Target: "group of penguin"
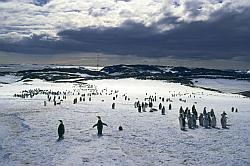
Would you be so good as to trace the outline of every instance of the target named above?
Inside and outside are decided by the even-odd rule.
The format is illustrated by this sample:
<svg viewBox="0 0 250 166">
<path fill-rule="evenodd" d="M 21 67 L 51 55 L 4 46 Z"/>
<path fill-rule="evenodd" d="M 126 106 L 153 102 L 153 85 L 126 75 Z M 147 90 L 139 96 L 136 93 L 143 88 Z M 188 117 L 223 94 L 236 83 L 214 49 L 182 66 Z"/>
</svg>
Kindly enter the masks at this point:
<svg viewBox="0 0 250 166">
<path fill-rule="evenodd" d="M 216 128 L 217 122 L 215 114 L 213 109 L 212 108 L 210 112 L 207 112 L 206 107 L 204 107 L 203 112 L 204 113 L 200 113 L 199 118 L 195 107 L 193 104 L 192 109 L 192 114 L 190 111 L 188 108 L 188 106 L 184 111 L 182 107 L 180 107 L 179 114 L 179 120 L 180 128 L 182 131 L 186 131 L 186 123 L 189 129 L 199 128 L 198 127 L 198 125 L 196 123 L 197 120 L 199 120 L 199 125 L 207 129 L 212 128 Z M 221 120 L 220 118 L 221 125 L 223 129 L 228 129 L 227 120 L 228 119 L 226 115 L 228 114 L 224 111 L 223 112 L 221 115 Z M 187 123 L 186 121 L 187 118 Z M 237 111 L 238 113 L 238 110 Z"/>
<path fill-rule="evenodd" d="M 207 112 L 206 107 L 204 107 L 203 112 L 198 116 L 196 109 L 194 104 L 191 109 L 192 109 L 192 114 L 188 107 L 184 110 L 181 105 L 179 112 L 179 120 L 180 128 L 182 131 L 186 131 L 186 125 L 187 125 L 189 129 L 193 129 L 198 128 L 197 121 L 198 119 L 199 123 L 199 126 L 206 128 L 206 129 L 211 128 L 217 128 L 216 125 L 217 123 L 213 108 L 212 110 Z M 134 107 L 138 109 L 138 112 L 147 112 L 144 110 L 148 107 L 152 108 L 149 111 L 150 113 L 153 109 L 153 104 L 156 100 L 156 93 L 155 96 L 151 96 L 148 98 L 144 98 L 150 102 L 141 102 L 141 103 L 138 101 L 134 103 Z M 102 122 L 100 116 L 97 116 L 98 120 L 98 121 L 92 128 L 97 127 L 97 131 L 98 137 L 102 135 L 103 126 L 107 126 L 107 124 Z M 221 114 L 221 120 L 220 118 L 221 125 L 223 129 L 228 129 L 227 120 L 228 119 L 226 115 L 227 115 L 225 111 Z M 65 132 L 64 124 L 63 124 L 62 120 L 59 120 L 60 122 L 58 129 L 58 132 L 59 140 L 63 139 L 63 136 Z M 161 110 L 163 116 L 164 114 L 165 116 L 165 106 L 163 106 L 161 102 L 159 105 L 159 110 Z M 232 107 L 232 112 L 238 112 L 238 108 L 234 109 L 234 107 Z M 172 107 L 171 103 L 170 103 L 168 109 L 172 111 Z M 112 103 L 112 109 L 115 109 L 115 103 Z M 123 130 L 122 126 L 119 126 L 118 130 Z M 167 102 L 171 102 L 173 101 L 169 99 L 166 99 Z M 161 100 L 164 101 L 164 97 L 160 97 Z M 114 97 L 113 98 L 114 101 L 117 97 L 118 96 Z"/>
</svg>

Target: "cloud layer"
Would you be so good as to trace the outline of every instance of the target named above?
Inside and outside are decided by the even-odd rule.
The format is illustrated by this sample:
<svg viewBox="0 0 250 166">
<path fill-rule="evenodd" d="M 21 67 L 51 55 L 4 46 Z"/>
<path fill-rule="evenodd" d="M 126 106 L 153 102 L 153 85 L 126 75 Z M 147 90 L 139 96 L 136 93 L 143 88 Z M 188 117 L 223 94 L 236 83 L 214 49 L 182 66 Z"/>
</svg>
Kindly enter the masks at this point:
<svg viewBox="0 0 250 166">
<path fill-rule="evenodd" d="M 210 59 L 228 59 L 245 60 L 249 61 L 250 43 L 250 0 L 83 0 L 0 0 L 0 51 L 13 52 L 32 54 L 57 54 L 69 52 L 100 52 L 109 54 L 130 55 L 134 55 L 148 57 L 162 57 Z"/>
</svg>

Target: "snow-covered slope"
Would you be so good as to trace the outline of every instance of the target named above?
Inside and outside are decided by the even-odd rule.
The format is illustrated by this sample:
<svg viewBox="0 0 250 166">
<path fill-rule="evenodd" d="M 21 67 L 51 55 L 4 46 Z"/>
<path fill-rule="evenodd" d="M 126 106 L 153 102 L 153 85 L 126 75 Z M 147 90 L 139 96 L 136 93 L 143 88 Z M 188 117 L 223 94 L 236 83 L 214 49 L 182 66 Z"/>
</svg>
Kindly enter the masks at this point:
<svg viewBox="0 0 250 166">
<path fill-rule="evenodd" d="M 0 89 L 0 130 L 0 165 L 68 165 L 85 165 L 89 166 L 110 165 L 191 165 L 236 165 L 245 166 L 250 165 L 250 136 L 250 120 L 250 99 L 237 95 L 213 92 L 196 88 L 189 87 L 174 83 L 169 83 L 161 81 L 147 80 L 122 79 L 118 80 L 98 80 L 86 81 L 87 84 L 65 83 L 52 83 L 39 80 L 34 80 L 30 82 L 19 82 L 3 85 Z M 214 109 L 217 119 L 219 129 L 205 129 L 201 127 L 195 130 L 181 131 L 178 122 L 178 114 L 180 106 L 190 108 L 194 103 L 199 113 L 206 106 L 207 110 Z M 147 112 L 139 113 L 134 107 L 134 101 L 143 101 L 145 97 L 156 94 L 158 98 L 153 107 L 158 108 L 160 101 L 158 97 L 171 98 L 173 109 L 167 111 L 166 115 L 161 115 L 161 111 Z M 35 89 L 67 92 L 67 99 L 54 107 L 53 102 L 47 102 L 47 106 L 43 105 L 48 96 L 40 93 L 32 98 L 18 98 L 12 96 L 24 90 Z M 109 125 L 104 128 L 104 134 L 101 138 L 96 136 L 97 131 L 91 127 L 97 120 L 96 116 L 101 116 L 103 121 Z M 57 142 L 57 130 L 59 118 L 64 121 L 66 131 L 64 140 Z M 227 111 L 230 125 L 228 130 L 220 128 L 219 119 L 222 111 Z M 73 104 L 73 98 L 89 93 L 100 94 L 91 96 L 91 102 L 86 96 L 86 101 Z M 231 106 L 239 109 L 239 113 L 231 113 Z M 116 109 L 111 109 L 111 103 L 116 102 Z M 120 125 L 124 127 L 124 131 L 117 131 Z M 168 109 L 169 102 L 161 102 Z M 113 97 L 119 95 L 114 102 Z M 180 98 L 187 101 L 183 103 Z M 125 100 L 126 95 L 130 100 Z M 173 98 L 172 94 L 177 94 Z"/>
</svg>

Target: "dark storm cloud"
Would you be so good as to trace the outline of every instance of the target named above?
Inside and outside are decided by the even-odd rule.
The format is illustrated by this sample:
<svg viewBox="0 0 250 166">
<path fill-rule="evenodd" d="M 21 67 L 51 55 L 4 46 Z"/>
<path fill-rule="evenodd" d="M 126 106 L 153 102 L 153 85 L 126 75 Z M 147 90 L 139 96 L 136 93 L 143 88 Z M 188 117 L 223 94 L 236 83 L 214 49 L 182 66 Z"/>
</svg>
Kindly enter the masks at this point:
<svg viewBox="0 0 250 166">
<path fill-rule="evenodd" d="M 46 35 L 39 36 L 34 35 L 30 38 L 14 43 L 6 43 L 1 40 L 0 50 L 4 51 L 37 54 L 47 54 L 71 52 L 99 52 L 111 54 L 127 55 L 127 54 L 140 56 L 153 57 L 159 57 L 170 56 L 175 58 L 184 59 L 196 58 L 197 59 L 224 59 L 239 58 L 245 60 L 250 61 L 249 55 L 250 49 L 250 9 L 245 9 L 240 12 L 231 12 L 223 11 L 216 13 L 214 13 L 208 21 L 199 21 L 190 23 L 178 22 L 176 17 L 172 17 L 166 18 L 160 21 L 159 24 L 173 24 L 178 26 L 170 31 L 159 33 L 156 26 L 147 27 L 142 24 L 127 21 L 121 27 L 103 29 L 83 28 L 80 30 L 66 30 L 57 34 L 62 39 L 58 40 L 49 39 Z"/>
<path fill-rule="evenodd" d="M 223 59 L 232 58 L 235 56 L 243 56 L 249 59 L 249 55 L 250 47 L 249 49 L 250 41 L 250 22 L 246 20 L 250 20 L 250 10 L 245 8 L 244 12 L 240 13 L 233 12 L 231 13 L 214 13 L 213 19 L 203 22 L 202 21 L 194 22 L 188 24 L 184 23 L 180 26 L 164 35 L 163 43 L 169 48 L 171 47 L 174 50 L 178 50 L 187 52 L 180 55 L 185 55 L 188 57 L 200 57 L 208 59 L 213 58 L 221 58 Z"/>
</svg>

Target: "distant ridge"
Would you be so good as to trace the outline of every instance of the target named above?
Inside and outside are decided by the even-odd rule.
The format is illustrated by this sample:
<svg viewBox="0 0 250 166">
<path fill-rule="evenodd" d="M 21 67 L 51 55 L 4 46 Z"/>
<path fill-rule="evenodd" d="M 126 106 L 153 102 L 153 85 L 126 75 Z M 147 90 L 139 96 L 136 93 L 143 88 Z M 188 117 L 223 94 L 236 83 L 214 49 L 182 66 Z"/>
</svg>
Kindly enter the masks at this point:
<svg viewBox="0 0 250 166">
<path fill-rule="evenodd" d="M 67 81 L 74 81 L 96 79 L 115 79 L 128 78 L 143 79 L 162 80 L 166 80 L 170 82 L 176 82 L 181 83 L 187 85 L 192 85 L 192 79 L 201 78 L 217 79 L 218 78 L 228 79 L 245 80 L 250 81 L 250 75 L 246 72 L 241 72 L 234 70 L 224 70 L 212 69 L 198 68 L 176 67 L 168 66 L 146 65 L 127 65 L 121 64 L 119 65 L 107 66 L 103 68 L 99 71 L 95 71 L 82 67 L 76 66 L 64 67 L 60 66 L 58 67 L 54 66 L 50 67 L 46 66 L 45 68 L 39 69 L 26 70 L 22 70 L 15 72 L 0 72 L 0 75 L 10 74 L 21 77 L 21 80 L 28 79 L 40 79 L 48 81 L 55 81 L 60 82 L 60 80 Z"/>
</svg>

